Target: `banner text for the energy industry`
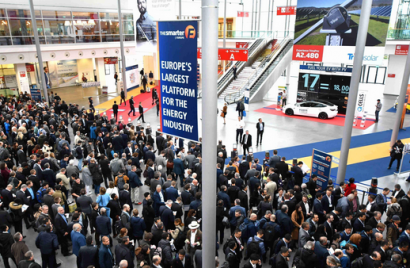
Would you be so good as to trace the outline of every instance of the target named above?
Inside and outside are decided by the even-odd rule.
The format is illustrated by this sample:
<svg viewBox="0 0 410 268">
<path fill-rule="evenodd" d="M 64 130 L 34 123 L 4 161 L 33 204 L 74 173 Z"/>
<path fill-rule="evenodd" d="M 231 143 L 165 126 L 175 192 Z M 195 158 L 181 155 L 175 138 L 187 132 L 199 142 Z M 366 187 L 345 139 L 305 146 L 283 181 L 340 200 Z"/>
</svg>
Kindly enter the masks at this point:
<svg viewBox="0 0 410 268">
<path fill-rule="evenodd" d="M 192 98 L 192 101 L 196 101 L 196 89 L 187 87 L 191 78 L 189 74 L 193 70 L 190 62 L 184 62 L 162 61 L 160 63 L 162 71 L 161 74 L 161 94 L 162 102 L 165 107 L 162 107 L 162 112 L 163 126 L 186 132 L 192 133 L 194 126 L 190 124 L 185 123 L 186 122 L 189 106 L 188 98 Z M 188 72 L 187 76 L 182 72 Z M 176 75 L 173 71 L 177 71 Z M 180 121 L 184 119 L 184 123 Z"/>
</svg>

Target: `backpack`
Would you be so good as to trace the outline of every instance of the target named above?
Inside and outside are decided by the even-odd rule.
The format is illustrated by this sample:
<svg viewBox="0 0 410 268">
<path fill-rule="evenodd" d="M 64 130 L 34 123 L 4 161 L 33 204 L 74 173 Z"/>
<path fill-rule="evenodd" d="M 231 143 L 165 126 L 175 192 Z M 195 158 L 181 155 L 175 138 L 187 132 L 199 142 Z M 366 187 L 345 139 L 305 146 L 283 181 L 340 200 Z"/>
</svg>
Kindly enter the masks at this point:
<svg viewBox="0 0 410 268">
<path fill-rule="evenodd" d="M 117 233 L 121 233 L 120 232 L 123 227 L 123 224 L 122 223 L 121 218 L 115 222 L 114 227 Z"/>
<path fill-rule="evenodd" d="M 77 155 L 76 148 L 78 147 L 76 147 L 72 149 L 72 153 L 73 157 L 75 157 L 76 159 Z"/>
<path fill-rule="evenodd" d="M 119 190 L 120 190 L 120 191 L 124 189 L 124 188 L 125 181 L 123 175 L 118 175 L 117 185 Z"/>
<path fill-rule="evenodd" d="M 264 226 L 266 226 L 264 234 L 264 241 L 269 242 L 273 242 L 275 235 L 275 225 L 271 224 L 267 224 Z"/>
<path fill-rule="evenodd" d="M 296 254 L 294 258 L 292 267 L 303 268 L 307 267 L 306 266 L 302 259 L 303 249 L 304 248 L 302 248 L 299 255 Z"/>
<path fill-rule="evenodd" d="M 351 268 L 363 268 L 363 257 L 360 257 L 358 258 L 351 263 Z"/>
<path fill-rule="evenodd" d="M 229 181 L 231 179 L 234 178 L 236 171 L 235 169 L 229 169 L 228 178 Z"/>
<path fill-rule="evenodd" d="M 185 242 L 184 242 L 187 236 L 187 230 L 185 227 L 182 231 L 180 230 L 174 242 L 174 244 L 177 249 L 185 247 L 184 246 Z"/>
<path fill-rule="evenodd" d="M 228 239 L 227 240 L 224 244 L 223 247 L 223 251 L 225 254 L 227 247 L 228 249 L 228 245 L 230 241 L 235 241 L 233 237 L 232 237 Z"/>
<path fill-rule="evenodd" d="M 42 199 L 46 191 L 46 189 L 42 188 L 41 188 L 36 192 L 36 196 L 39 203 L 43 203 L 43 199 Z"/>
<path fill-rule="evenodd" d="M 259 254 L 260 252 L 259 244 L 264 242 L 258 241 L 256 241 L 254 237 L 253 237 L 251 242 L 249 244 L 247 248 L 247 256 L 251 256 L 253 254 Z"/>
</svg>

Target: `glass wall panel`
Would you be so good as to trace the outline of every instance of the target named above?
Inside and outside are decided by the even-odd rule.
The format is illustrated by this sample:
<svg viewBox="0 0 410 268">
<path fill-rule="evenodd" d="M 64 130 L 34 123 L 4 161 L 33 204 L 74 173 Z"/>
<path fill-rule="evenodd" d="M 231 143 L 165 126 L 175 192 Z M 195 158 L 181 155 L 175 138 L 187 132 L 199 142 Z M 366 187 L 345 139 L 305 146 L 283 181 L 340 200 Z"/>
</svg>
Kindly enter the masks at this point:
<svg viewBox="0 0 410 268">
<path fill-rule="evenodd" d="M 31 22 L 31 19 L 9 19 L 11 32 L 12 36 L 30 36 L 34 35 Z M 37 30 L 40 36 L 44 35 L 43 32 L 43 21 L 41 20 L 36 20 L 37 24 Z"/>
<path fill-rule="evenodd" d="M 100 12 L 100 19 L 105 19 L 109 20 L 107 19 L 114 20 L 118 20 L 119 16 L 118 17 L 118 13 L 114 12 L 116 13 L 104 12 Z"/>
<path fill-rule="evenodd" d="M 43 18 L 46 19 L 67 19 L 71 20 L 72 19 L 71 12 L 69 11 L 43 11 Z"/>
<path fill-rule="evenodd" d="M 98 14 L 98 12 L 72 12 L 73 18 L 74 19 L 76 20 L 81 19 L 99 19 Z"/>
<path fill-rule="evenodd" d="M 0 22 L 0 36 L 10 36 L 10 32 L 8 23 L 6 19 L 1 19 Z"/>
</svg>

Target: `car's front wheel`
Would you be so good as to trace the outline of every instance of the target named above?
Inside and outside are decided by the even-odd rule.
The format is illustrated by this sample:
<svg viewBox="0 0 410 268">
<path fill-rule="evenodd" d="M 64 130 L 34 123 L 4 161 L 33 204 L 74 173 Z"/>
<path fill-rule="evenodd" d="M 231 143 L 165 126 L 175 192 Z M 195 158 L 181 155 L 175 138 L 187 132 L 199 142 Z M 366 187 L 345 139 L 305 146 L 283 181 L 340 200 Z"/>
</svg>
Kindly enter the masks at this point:
<svg viewBox="0 0 410 268">
<path fill-rule="evenodd" d="M 286 115 L 292 116 L 294 114 L 293 110 L 289 108 L 289 109 L 286 110 Z"/>
<path fill-rule="evenodd" d="M 328 117 L 329 116 L 325 113 L 323 112 L 319 114 L 319 118 L 322 119 L 327 119 Z"/>
</svg>

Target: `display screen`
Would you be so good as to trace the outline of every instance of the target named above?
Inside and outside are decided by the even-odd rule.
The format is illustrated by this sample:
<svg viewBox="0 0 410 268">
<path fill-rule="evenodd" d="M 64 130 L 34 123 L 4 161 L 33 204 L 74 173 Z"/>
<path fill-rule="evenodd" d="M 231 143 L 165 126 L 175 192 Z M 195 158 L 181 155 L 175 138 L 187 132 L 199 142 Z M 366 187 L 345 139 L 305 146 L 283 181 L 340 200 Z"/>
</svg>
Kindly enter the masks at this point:
<svg viewBox="0 0 410 268">
<path fill-rule="evenodd" d="M 350 83 L 351 77 L 349 76 L 327 75 L 323 74 L 307 73 L 299 73 L 298 88 L 298 94 L 302 94 L 306 97 L 302 100 L 323 100 L 328 101 L 338 106 L 338 110 L 340 114 L 345 114 L 346 106 L 350 87 Z"/>
</svg>

